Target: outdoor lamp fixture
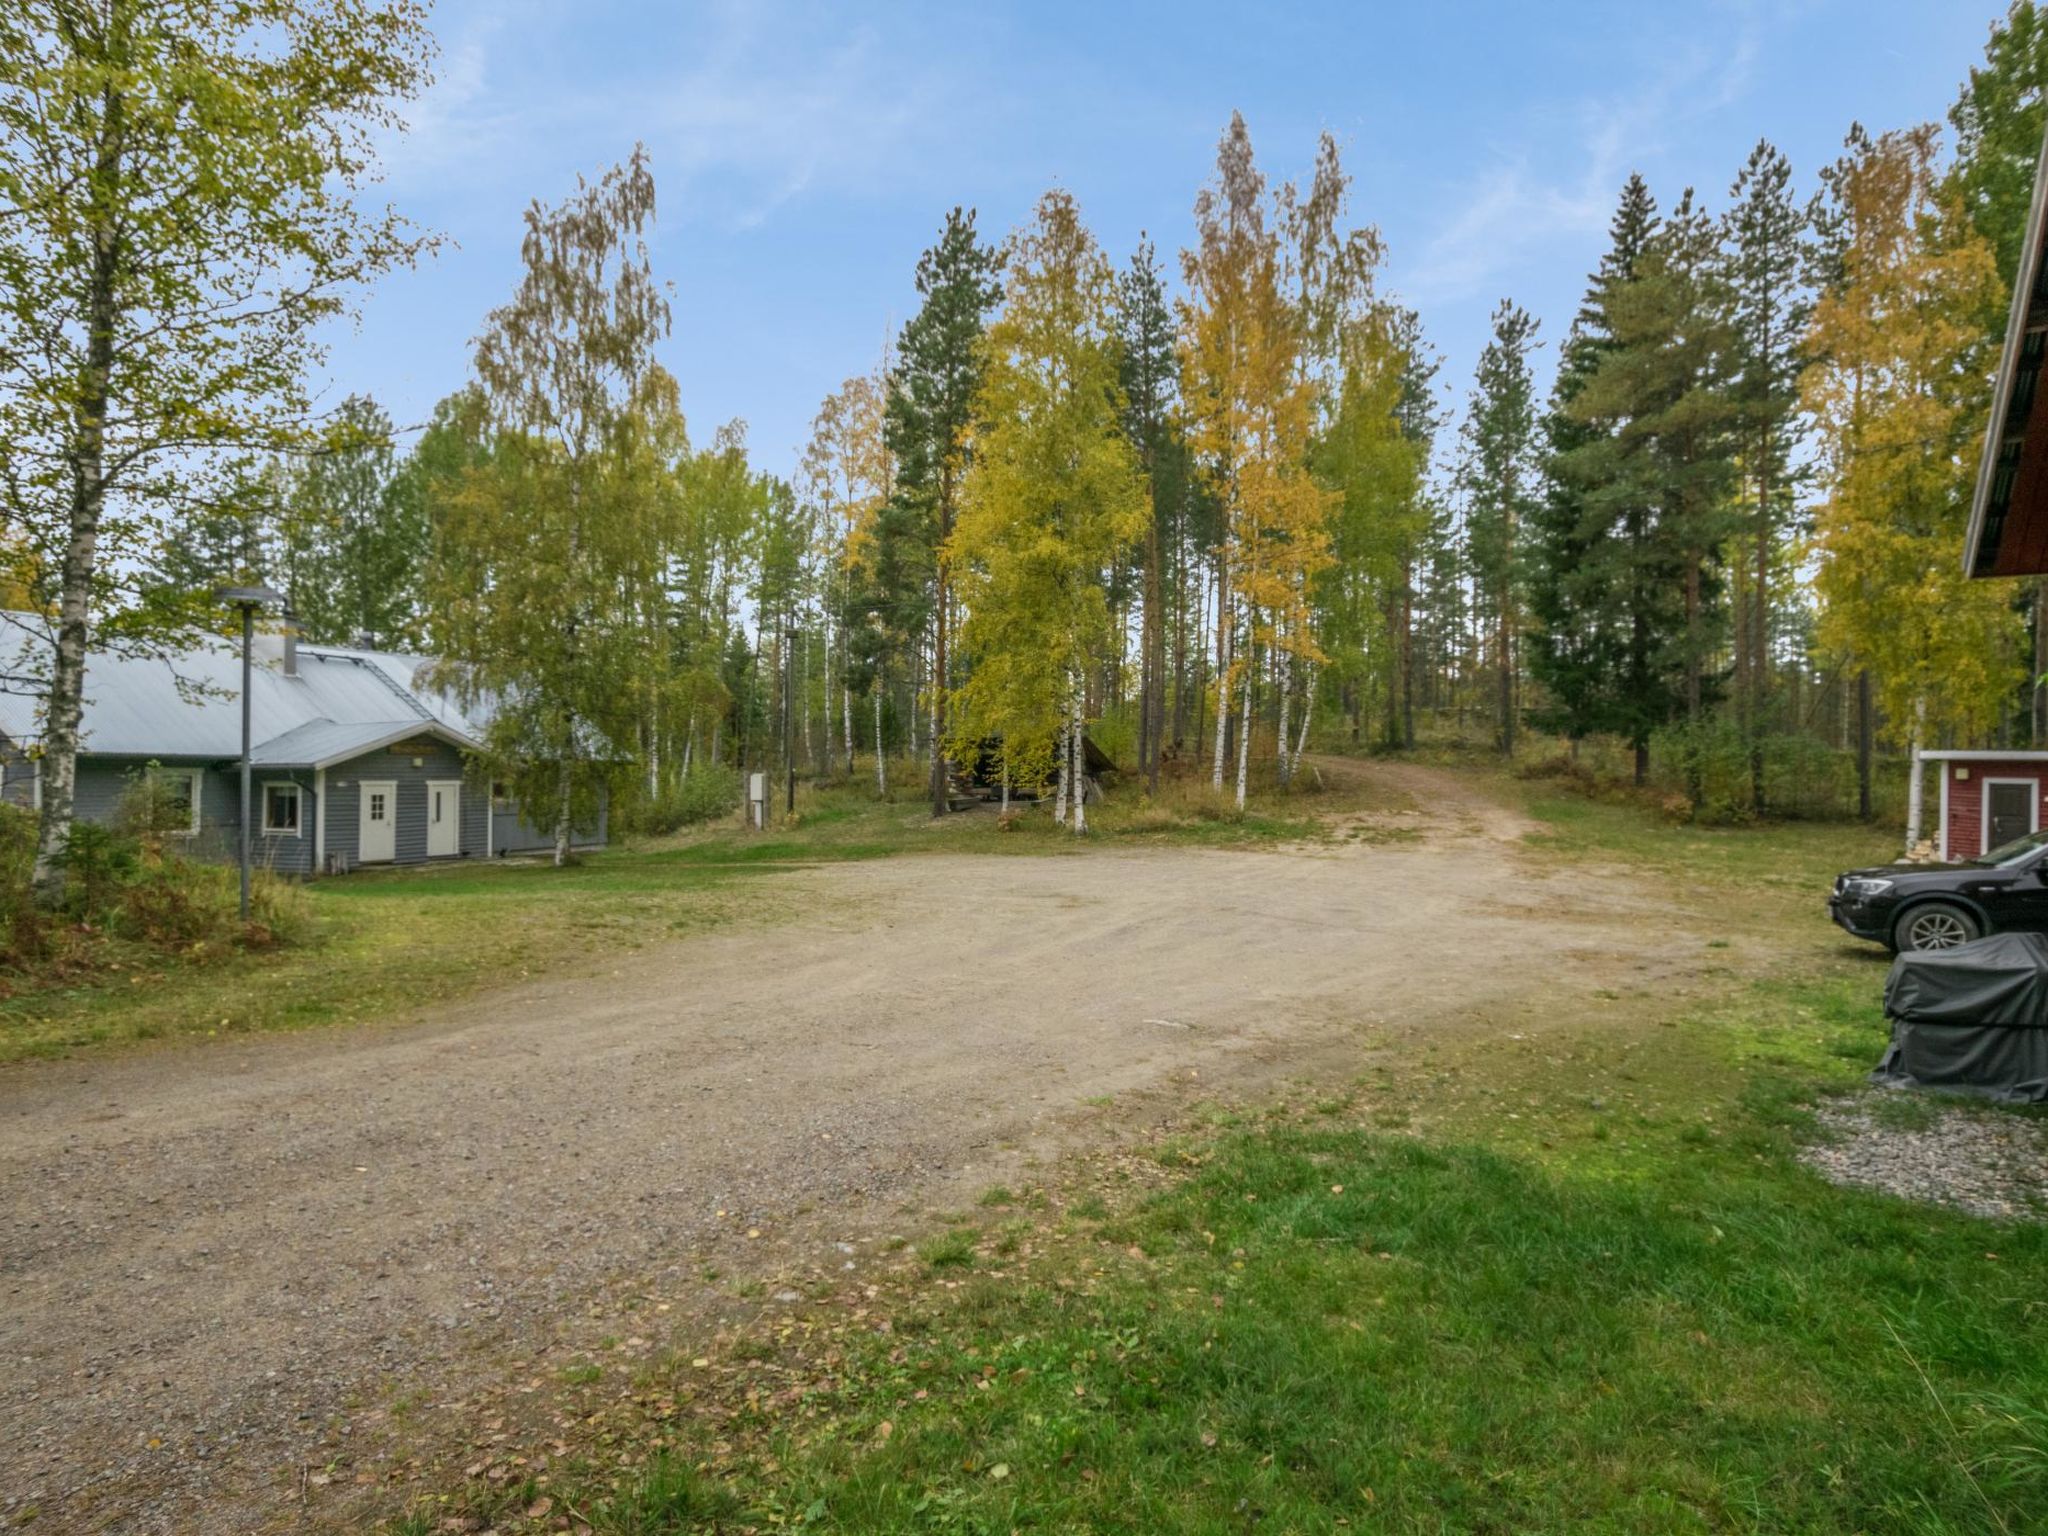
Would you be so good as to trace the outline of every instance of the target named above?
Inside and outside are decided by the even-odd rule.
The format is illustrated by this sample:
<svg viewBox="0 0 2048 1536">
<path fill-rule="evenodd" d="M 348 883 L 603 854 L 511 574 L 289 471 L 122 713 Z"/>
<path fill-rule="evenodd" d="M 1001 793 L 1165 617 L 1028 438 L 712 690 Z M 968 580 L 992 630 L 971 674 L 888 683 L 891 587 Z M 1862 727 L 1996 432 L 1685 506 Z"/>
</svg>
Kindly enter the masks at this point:
<svg viewBox="0 0 2048 1536">
<path fill-rule="evenodd" d="M 266 586 L 222 587 L 215 592 L 216 599 L 241 611 L 241 741 L 239 765 L 240 777 L 239 902 L 240 921 L 246 925 L 249 919 L 251 875 L 251 701 L 253 623 L 256 610 L 283 602 L 282 595 Z"/>
</svg>

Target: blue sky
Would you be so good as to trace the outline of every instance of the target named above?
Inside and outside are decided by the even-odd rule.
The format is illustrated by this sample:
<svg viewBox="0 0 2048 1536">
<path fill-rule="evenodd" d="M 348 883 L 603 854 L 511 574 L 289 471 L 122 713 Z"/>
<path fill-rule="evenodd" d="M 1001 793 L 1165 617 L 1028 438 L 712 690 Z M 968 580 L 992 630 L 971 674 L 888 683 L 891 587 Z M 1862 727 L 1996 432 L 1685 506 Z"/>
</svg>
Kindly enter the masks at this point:
<svg viewBox="0 0 2048 1536">
<path fill-rule="evenodd" d="M 782 0 L 726 5 L 586 0 L 439 0 L 437 86 L 411 110 L 412 132 L 387 146 L 385 191 L 404 213 L 451 238 L 441 255 L 365 295 L 359 324 L 333 336 L 330 397 L 365 390 L 410 424 L 467 377 L 471 338 L 516 282 L 521 212 L 647 144 L 661 197 L 654 263 L 675 290 L 675 333 L 664 349 L 698 442 L 723 420 L 745 418 L 757 464 L 787 474 L 822 395 L 872 364 L 914 303 L 913 265 L 953 203 L 975 206 L 991 235 L 1009 230 L 1051 184 L 1071 190 L 1103 245 L 1121 262 L 1145 229 L 1170 257 L 1190 236 L 1192 203 L 1232 109 L 1243 110 L 1269 177 L 1305 177 L 1320 130 L 1336 134 L 1354 178 L 1354 221 L 1378 225 L 1389 244 L 1384 288 L 1419 308 L 1459 402 L 1497 301 L 1509 295 L 1538 315 L 1552 344 L 1569 324 L 1624 176 L 1641 169 L 1664 204 L 1694 184 L 1716 205 L 1759 135 L 1783 147 L 1807 188 L 1854 119 L 1878 128 L 1943 117 L 2002 5 L 1995 0 L 1657 0 L 1537 3 L 844 5 Z"/>
</svg>

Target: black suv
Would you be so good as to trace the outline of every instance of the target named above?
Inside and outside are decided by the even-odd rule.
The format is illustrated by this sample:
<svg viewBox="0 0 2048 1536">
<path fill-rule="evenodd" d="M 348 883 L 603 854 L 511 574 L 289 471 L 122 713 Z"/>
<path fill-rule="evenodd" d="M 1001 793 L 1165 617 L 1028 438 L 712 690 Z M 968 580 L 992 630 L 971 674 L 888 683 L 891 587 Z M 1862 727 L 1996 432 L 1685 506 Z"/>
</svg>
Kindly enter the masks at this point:
<svg viewBox="0 0 2048 1536">
<path fill-rule="evenodd" d="M 1849 933 L 1896 950 L 1946 949 L 1993 932 L 2031 931 L 2048 933 L 2048 830 L 2027 835 L 1977 858 L 1961 862 L 1929 865 L 1903 864 L 1852 871 L 1837 877 L 1829 903 L 1830 917 Z"/>
</svg>

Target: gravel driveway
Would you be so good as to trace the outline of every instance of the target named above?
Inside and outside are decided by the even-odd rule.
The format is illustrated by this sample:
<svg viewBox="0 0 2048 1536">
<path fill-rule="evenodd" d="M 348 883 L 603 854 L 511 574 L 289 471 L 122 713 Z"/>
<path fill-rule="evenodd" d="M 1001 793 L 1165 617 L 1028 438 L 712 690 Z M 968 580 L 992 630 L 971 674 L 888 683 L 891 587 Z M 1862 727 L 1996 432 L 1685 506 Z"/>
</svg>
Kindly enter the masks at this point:
<svg viewBox="0 0 2048 1536">
<path fill-rule="evenodd" d="M 905 1202 L 982 1185 L 1092 1133 L 1084 1102 L 1196 1073 L 1223 1088 L 1346 1062 L 1421 1034 L 1683 970 L 1699 962 L 1707 929 L 1620 874 L 1548 874 L 1517 856 L 1513 820 L 1446 777 L 1407 769 L 1425 836 L 1413 841 L 1280 852 L 1106 851 L 1056 858 L 928 856 L 788 875 L 810 916 L 637 952 L 606 977 L 526 983 L 387 1027 L 132 1050 L 0 1072 L 0 1425 L 0 1522 L 43 1530 L 226 1531 L 276 1520 L 355 1416 L 404 1387 L 450 1396 L 488 1349 L 554 1329 L 602 1284 L 736 1263 L 897 1216 Z"/>
</svg>

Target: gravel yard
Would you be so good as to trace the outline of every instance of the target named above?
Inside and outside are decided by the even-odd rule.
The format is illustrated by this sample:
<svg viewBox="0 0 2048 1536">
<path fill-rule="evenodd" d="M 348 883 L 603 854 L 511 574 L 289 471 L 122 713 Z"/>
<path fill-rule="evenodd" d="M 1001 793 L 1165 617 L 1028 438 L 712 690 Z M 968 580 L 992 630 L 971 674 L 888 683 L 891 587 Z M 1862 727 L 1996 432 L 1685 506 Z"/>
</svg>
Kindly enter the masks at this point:
<svg viewBox="0 0 2048 1536">
<path fill-rule="evenodd" d="M 2039 1220 L 2048 1214 L 2048 1121 L 1994 1106 L 1893 1089 L 1875 1089 L 1850 1099 L 1821 1106 L 1816 1115 L 1826 1138 L 1802 1150 L 1802 1159 L 1832 1182 L 1879 1190 L 1905 1198 L 1948 1206 L 1993 1220 Z"/>
</svg>

